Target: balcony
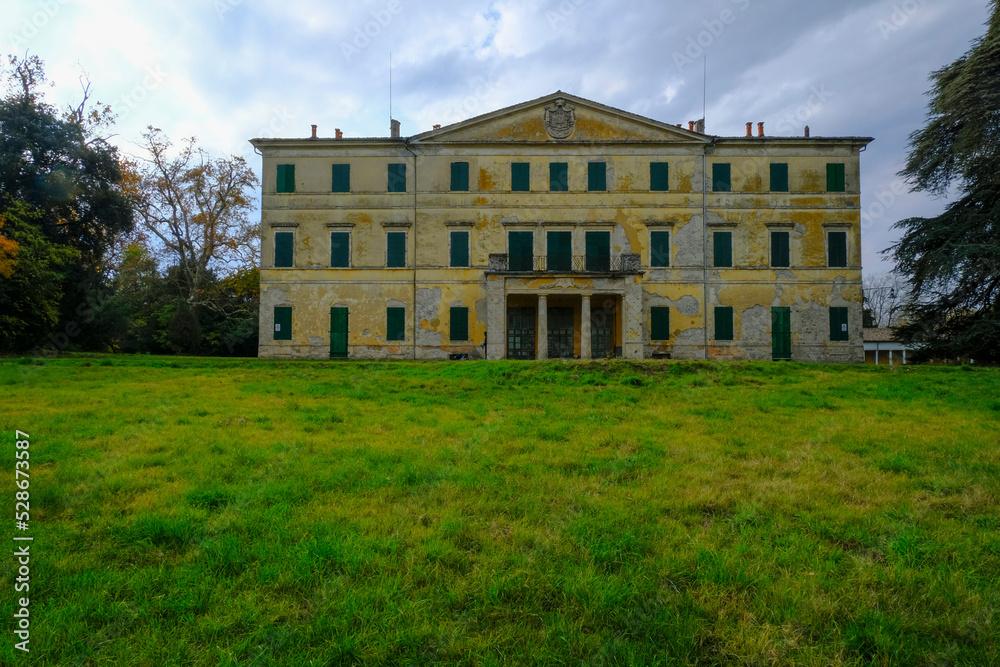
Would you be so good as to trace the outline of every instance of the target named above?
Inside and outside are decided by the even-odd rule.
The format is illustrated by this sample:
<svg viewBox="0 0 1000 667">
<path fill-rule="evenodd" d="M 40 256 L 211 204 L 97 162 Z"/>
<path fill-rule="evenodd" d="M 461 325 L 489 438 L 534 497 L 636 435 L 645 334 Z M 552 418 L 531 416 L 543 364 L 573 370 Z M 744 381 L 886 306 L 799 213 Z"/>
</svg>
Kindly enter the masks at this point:
<svg viewBox="0 0 1000 667">
<path fill-rule="evenodd" d="M 543 255 L 527 255 L 489 254 L 489 271 L 493 273 L 594 273 L 631 274 L 640 273 L 640 254 L 627 253 L 609 256 L 593 255 L 574 256 L 564 255 L 549 256 Z"/>
</svg>

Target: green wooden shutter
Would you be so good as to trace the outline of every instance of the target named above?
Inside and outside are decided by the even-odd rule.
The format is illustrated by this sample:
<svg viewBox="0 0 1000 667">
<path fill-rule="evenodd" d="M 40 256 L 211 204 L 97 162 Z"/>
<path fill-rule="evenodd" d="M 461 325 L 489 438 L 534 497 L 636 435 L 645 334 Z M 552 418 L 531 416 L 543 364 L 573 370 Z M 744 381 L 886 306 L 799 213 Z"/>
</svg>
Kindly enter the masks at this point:
<svg viewBox="0 0 1000 667">
<path fill-rule="evenodd" d="M 389 307 L 387 310 L 387 317 L 386 340 L 391 341 L 400 341 L 405 340 L 405 308 L 397 307 Z"/>
<path fill-rule="evenodd" d="M 651 320 L 650 339 L 653 341 L 665 341 L 670 339 L 670 311 L 669 307 L 651 307 Z"/>
<path fill-rule="evenodd" d="M 847 232 L 828 232 L 828 239 L 829 250 L 828 265 L 830 267 L 844 268 L 848 266 L 847 247 Z"/>
<path fill-rule="evenodd" d="M 713 192 L 731 192 L 731 165 L 727 163 L 721 163 L 719 164 L 713 164 Z"/>
<path fill-rule="evenodd" d="M 789 192 L 789 172 L 787 163 L 772 163 L 770 166 L 770 190 L 773 192 Z"/>
<path fill-rule="evenodd" d="M 790 236 L 789 232 L 771 232 L 771 267 L 790 267 Z"/>
<path fill-rule="evenodd" d="M 275 252 L 274 267 L 292 267 L 294 264 L 294 255 L 293 251 L 294 243 L 294 233 L 290 232 L 278 232 L 274 234 L 275 246 Z"/>
<path fill-rule="evenodd" d="M 572 270 L 572 233 L 568 231 L 551 231 L 547 233 L 547 263 L 546 268 L 550 271 L 568 271 Z"/>
<path fill-rule="evenodd" d="M 391 193 L 399 193 L 406 192 L 406 164 L 398 164 L 394 163 L 388 165 L 388 177 L 387 190 Z"/>
<path fill-rule="evenodd" d="M 670 231 L 654 231 L 650 233 L 650 267 L 670 267 Z"/>
<path fill-rule="evenodd" d="M 715 307 L 715 340 L 722 341 L 730 341 L 734 339 L 733 312 L 733 307 Z"/>
<path fill-rule="evenodd" d="M 331 262 L 330 266 L 336 268 L 348 268 L 350 265 L 350 232 L 331 232 Z"/>
<path fill-rule="evenodd" d="M 511 163 L 511 175 L 512 191 L 519 192 L 526 192 L 530 191 L 530 163 Z"/>
<path fill-rule="evenodd" d="M 332 192 L 337 193 L 350 193 L 350 164 L 334 164 L 332 167 Z"/>
<path fill-rule="evenodd" d="M 469 162 L 451 162 L 451 191 L 469 191 Z"/>
<path fill-rule="evenodd" d="M 452 231 L 450 234 L 450 266 L 454 268 L 466 268 L 470 266 L 469 235 L 469 231 Z"/>
<path fill-rule="evenodd" d="M 607 167 L 606 162 L 590 162 L 588 165 L 588 191 L 594 192 L 607 190 Z"/>
<path fill-rule="evenodd" d="M 844 192 L 846 189 L 845 164 L 841 163 L 827 163 L 827 191 L 832 192 Z"/>
<path fill-rule="evenodd" d="M 586 267 L 587 271 L 610 271 L 610 232 L 586 232 Z"/>
<path fill-rule="evenodd" d="M 650 191 L 669 191 L 669 163 L 663 162 L 652 162 L 650 165 Z"/>
<path fill-rule="evenodd" d="M 848 308 L 844 307 L 830 307 L 830 341 L 849 341 L 848 315 Z"/>
<path fill-rule="evenodd" d="M 568 191 L 568 163 L 550 163 L 550 191 L 557 192 L 561 192 Z"/>
<path fill-rule="evenodd" d="M 733 267 L 732 239 L 732 232 L 713 232 L 713 266 L 721 268 Z"/>
<path fill-rule="evenodd" d="M 343 307 L 332 307 L 330 311 L 331 321 L 330 333 L 331 339 L 330 358 L 348 358 L 348 309 Z"/>
<path fill-rule="evenodd" d="M 529 271 L 533 270 L 533 252 L 533 232 L 509 232 L 508 239 L 508 256 L 509 270 L 514 271 Z"/>
<path fill-rule="evenodd" d="M 406 266 L 406 232 L 388 232 L 386 236 L 387 238 L 387 245 L 386 266 L 389 268 L 400 268 Z"/>
<path fill-rule="evenodd" d="M 276 191 L 279 193 L 295 193 L 295 164 L 286 164 L 277 166 Z"/>
<path fill-rule="evenodd" d="M 274 307 L 274 340 L 292 340 L 292 307 Z"/>
<path fill-rule="evenodd" d="M 457 341 L 469 341 L 469 309 L 466 307 L 451 307 L 450 312 L 450 340 L 454 342 Z"/>
<path fill-rule="evenodd" d="M 772 358 L 775 360 L 786 360 L 791 359 L 791 344 L 790 311 L 790 307 L 774 307 L 772 310 Z"/>
</svg>

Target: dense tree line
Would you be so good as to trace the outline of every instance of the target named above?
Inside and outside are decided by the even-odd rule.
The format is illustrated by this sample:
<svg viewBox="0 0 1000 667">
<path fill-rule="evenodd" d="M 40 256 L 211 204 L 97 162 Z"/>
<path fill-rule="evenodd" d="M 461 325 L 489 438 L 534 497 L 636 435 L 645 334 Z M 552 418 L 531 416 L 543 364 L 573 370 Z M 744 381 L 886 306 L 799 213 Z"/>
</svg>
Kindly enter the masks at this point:
<svg viewBox="0 0 1000 667">
<path fill-rule="evenodd" d="M 73 350 L 230 355 L 256 355 L 260 274 L 256 268 L 260 234 L 248 218 L 253 212 L 250 194 L 258 181 L 241 157 L 213 158 L 188 139 L 178 150 L 154 127 L 143 136 L 145 154 L 129 160 L 103 136 L 114 124 L 113 110 L 99 104 L 89 105 L 89 85 L 84 88 L 79 106 L 61 111 L 46 102 L 42 94 L 46 74 L 38 57 L 9 58 L 3 71 L 8 88 L 0 104 L 0 353 L 46 353 Z"/>
</svg>

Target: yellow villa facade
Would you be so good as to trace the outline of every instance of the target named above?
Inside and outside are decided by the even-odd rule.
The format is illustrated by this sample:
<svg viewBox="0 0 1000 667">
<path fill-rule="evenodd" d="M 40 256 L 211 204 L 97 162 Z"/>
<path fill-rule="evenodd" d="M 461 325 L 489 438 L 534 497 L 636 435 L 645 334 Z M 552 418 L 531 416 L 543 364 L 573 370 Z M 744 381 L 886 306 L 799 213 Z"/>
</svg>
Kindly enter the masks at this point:
<svg viewBox="0 0 1000 667">
<path fill-rule="evenodd" d="M 530 359 L 561 358 L 785 359 L 830 362 L 863 362 L 859 158 L 870 137 L 768 137 L 722 137 L 656 121 L 558 91 L 551 95 L 411 137 L 400 137 L 396 123 L 389 138 L 316 138 L 252 139 L 263 159 L 260 358 Z"/>
</svg>

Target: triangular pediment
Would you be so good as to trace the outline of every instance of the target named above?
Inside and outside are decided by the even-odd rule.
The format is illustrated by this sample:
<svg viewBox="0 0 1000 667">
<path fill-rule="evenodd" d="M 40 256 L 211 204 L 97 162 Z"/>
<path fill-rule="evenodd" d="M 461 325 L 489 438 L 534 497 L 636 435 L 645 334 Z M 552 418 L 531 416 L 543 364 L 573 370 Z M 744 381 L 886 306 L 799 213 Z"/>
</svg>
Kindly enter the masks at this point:
<svg viewBox="0 0 1000 667">
<path fill-rule="evenodd" d="M 703 143 L 710 141 L 711 137 L 558 91 L 541 98 L 489 113 L 412 137 L 411 143 L 525 143 L 548 142 L 557 143 L 636 142 Z"/>
</svg>

